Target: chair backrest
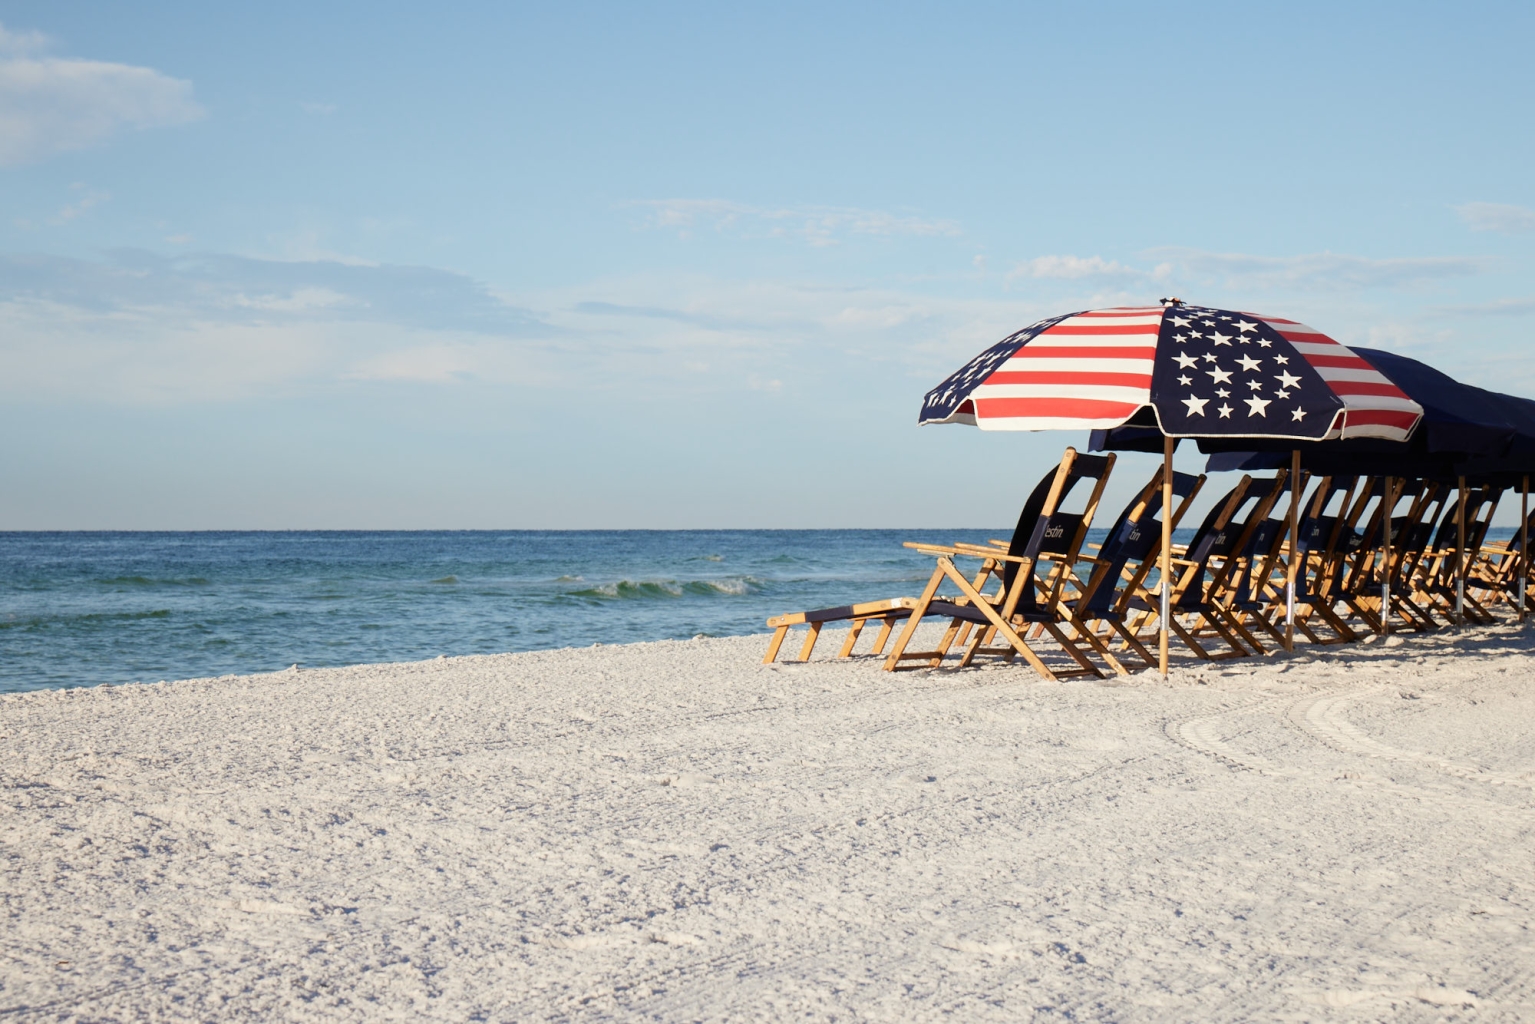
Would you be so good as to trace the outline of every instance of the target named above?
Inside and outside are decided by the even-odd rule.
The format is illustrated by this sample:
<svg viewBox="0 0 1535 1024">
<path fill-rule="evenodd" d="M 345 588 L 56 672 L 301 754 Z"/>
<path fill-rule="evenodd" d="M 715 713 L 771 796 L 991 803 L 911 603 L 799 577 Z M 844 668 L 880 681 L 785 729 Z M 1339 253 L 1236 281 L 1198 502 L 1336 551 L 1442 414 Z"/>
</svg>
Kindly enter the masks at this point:
<svg viewBox="0 0 1535 1024">
<path fill-rule="evenodd" d="M 1123 510 L 1110 529 L 1101 548 L 1093 570 L 1075 606 L 1078 613 L 1090 617 L 1096 613 L 1106 613 L 1128 600 L 1160 554 L 1162 501 L 1163 497 L 1163 467 L 1158 467 L 1150 482 Z M 1205 482 L 1205 477 L 1175 472 L 1172 479 L 1172 490 L 1175 498 L 1172 523 L 1174 527 Z"/>
<path fill-rule="evenodd" d="M 1414 573 L 1427 552 L 1447 496 L 1443 483 L 1428 479 L 1398 479 L 1401 489 L 1397 503 L 1404 497 L 1411 497 L 1409 510 L 1405 516 L 1394 516 L 1392 520 L 1391 547 L 1387 573 L 1394 589 Z M 1361 550 L 1358 560 L 1359 568 L 1355 575 L 1358 587 L 1378 585 L 1379 572 L 1371 574 L 1372 578 L 1367 581 L 1363 572 L 1384 542 L 1379 524 L 1382 514 L 1377 510 L 1367 531 L 1370 550 Z"/>
<path fill-rule="evenodd" d="M 1450 485 L 1445 489 L 1454 496 L 1453 500 L 1448 500 L 1433 535 L 1432 547 L 1437 550 L 1450 549 L 1457 546 L 1457 520 L 1461 505 L 1461 496 Z"/>
<path fill-rule="evenodd" d="M 1340 550 L 1346 551 L 1346 539 L 1354 534 L 1348 524 L 1356 490 L 1369 487 L 1369 479 L 1356 475 L 1322 477 L 1312 490 L 1310 499 L 1305 505 L 1300 524 L 1300 548 L 1303 553 L 1296 575 L 1297 597 L 1306 599 L 1331 592 L 1331 585 L 1338 575 L 1333 571 L 1340 565 Z M 1327 512 L 1336 498 L 1339 505 L 1334 513 Z"/>
<path fill-rule="evenodd" d="M 1204 588 L 1202 581 L 1206 567 L 1216 545 L 1228 543 L 1228 526 L 1246 499 L 1246 493 L 1253 483 L 1251 476 L 1244 475 L 1232 489 L 1212 506 L 1205 519 L 1197 529 L 1186 550 L 1185 560 L 1195 564 L 1185 569 L 1175 588 L 1174 605 L 1180 606 L 1185 602 L 1196 607 L 1204 601 Z"/>
<path fill-rule="evenodd" d="M 1219 557 L 1223 560 L 1219 568 L 1213 571 L 1204 595 L 1205 599 L 1230 596 L 1235 592 L 1239 594 L 1244 576 L 1252 566 L 1257 556 L 1260 532 L 1267 530 L 1267 543 L 1273 543 L 1284 523 L 1269 518 L 1269 513 L 1287 489 L 1288 469 L 1279 469 L 1274 477 L 1253 480 L 1247 489 L 1242 503 L 1207 549 L 1206 558 Z"/>
<path fill-rule="evenodd" d="M 1393 542 L 1400 545 L 1404 551 L 1420 554 L 1428 547 L 1447 496 L 1443 483 L 1431 480 L 1415 480 L 1416 490 L 1406 524 L 1398 530 L 1394 523 Z"/>
<path fill-rule="evenodd" d="M 1505 488 L 1489 484 L 1467 487 L 1464 496 L 1467 513 L 1465 528 L 1465 551 L 1473 554 L 1479 551 L 1497 505 Z M 1436 531 L 1433 548 L 1440 551 L 1453 551 L 1459 547 L 1459 530 L 1457 519 L 1462 505 L 1458 487 L 1456 500 L 1450 503 Z M 1443 559 L 1439 567 L 1440 582 L 1446 586 L 1453 580 L 1456 570 L 1455 560 Z M 1469 567 L 1473 556 L 1468 555 L 1465 561 Z"/>
<path fill-rule="evenodd" d="M 1289 535 L 1291 501 L 1297 503 L 1298 508 L 1308 507 L 1306 490 L 1310 481 L 1310 475 L 1303 470 L 1298 484 L 1301 493 L 1298 497 L 1285 479 L 1276 483 L 1264 514 L 1257 522 L 1240 550 L 1232 554 L 1234 569 L 1228 571 L 1225 586 L 1237 602 L 1246 605 L 1262 599 L 1263 588 L 1281 562 Z M 1297 572 L 1297 594 L 1304 594 L 1304 574 Z M 1297 545 L 1304 553 L 1304 533 L 1297 529 Z M 1315 490 L 1321 492 L 1323 480 Z M 1281 504 L 1280 498 L 1290 499 Z"/>
<path fill-rule="evenodd" d="M 1053 555 L 1072 563 L 1079 553 L 1116 456 L 1083 455 L 1068 447 L 1059 465 L 1039 481 L 1025 503 L 1007 550 L 1008 555 L 1030 559 L 1030 571 L 1041 555 Z M 1083 511 L 1079 513 L 1061 512 L 1061 506 L 1077 485 L 1083 480 L 1091 480 L 1093 485 Z M 1003 571 L 1003 593 L 1011 593 L 1020 568 L 1020 563 L 1008 561 Z M 1034 601 L 1033 588 L 1024 588 L 1022 602 Z"/>
<path fill-rule="evenodd" d="M 1480 497 L 1480 505 L 1475 511 L 1472 522 L 1475 529 L 1468 531 L 1467 552 L 1478 552 L 1485 541 L 1492 517 L 1503 495 L 1509 488 L 1489 483 L 1483 486 Z"/>
<path fill-rule="evenodd" d="M 1306 505 L 1301 522 L 1300 543 L 1303 550 L 1322 553 L 1324 558 L 1334 550 L 1341 535 L 1340 525 L 1345 519 L 1350 508 L 1352 495 L 1361 478 L 1356 475 L 1322 477 L 1313 489 L 1311 499 Z M 1330 516 L 1327 511 L 1334 499 L 1341 495 L 1342 499 L 1338 511 Z"/>
</svg>

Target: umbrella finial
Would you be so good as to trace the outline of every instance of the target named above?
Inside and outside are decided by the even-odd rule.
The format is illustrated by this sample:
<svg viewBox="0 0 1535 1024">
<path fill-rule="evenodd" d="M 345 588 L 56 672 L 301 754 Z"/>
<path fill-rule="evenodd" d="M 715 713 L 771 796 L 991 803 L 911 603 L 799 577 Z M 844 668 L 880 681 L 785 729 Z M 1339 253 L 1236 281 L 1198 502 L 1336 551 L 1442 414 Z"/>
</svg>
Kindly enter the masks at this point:
<svg viewBox="0 0 1535 1024">
<path fill-rule="evenodd" d="M 1173 306 L 1179 306 L 1183 304 L 1183 300 L 1176 297 L 1165 297 L 1159 300 L 1164 307 Z"/>
</svg>

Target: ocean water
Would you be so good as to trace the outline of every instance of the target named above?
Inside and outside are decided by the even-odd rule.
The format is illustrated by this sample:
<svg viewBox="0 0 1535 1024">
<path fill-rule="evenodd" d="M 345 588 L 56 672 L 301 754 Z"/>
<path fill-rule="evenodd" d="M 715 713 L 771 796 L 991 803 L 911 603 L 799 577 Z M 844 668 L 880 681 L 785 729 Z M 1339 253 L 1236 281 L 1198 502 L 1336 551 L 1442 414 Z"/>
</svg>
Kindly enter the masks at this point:
<svg viewBox="0 0 1535 1024">
<path fill-rule="evenodd" d="M 917 593 L 933 567 L 932 559 L 901 547 L 902 541 L 976 541 L 1010 535 L 1010 527 L 994 530 L 262 532 L 143 533 L 139 532 L 0 533 L 0 692 L 276 671 L 294 664 L 316 667 L 665 639 L 764 633 L 768 615 Z"/>
<path fill-rule="evenodd" d="M 316 667 L 662 639 L 761 633 L 770 614 L 913 593 L 929 575 L 933 560 L 901 547 L 902 540 L 944 542 L 1010 535 L 1010 527 L 999 531 L 947 530 L 865 531 L 762 531 L 126 532 L 0 533 L 0 692 L 275 671 L 294 664 Z"/>
</svg>

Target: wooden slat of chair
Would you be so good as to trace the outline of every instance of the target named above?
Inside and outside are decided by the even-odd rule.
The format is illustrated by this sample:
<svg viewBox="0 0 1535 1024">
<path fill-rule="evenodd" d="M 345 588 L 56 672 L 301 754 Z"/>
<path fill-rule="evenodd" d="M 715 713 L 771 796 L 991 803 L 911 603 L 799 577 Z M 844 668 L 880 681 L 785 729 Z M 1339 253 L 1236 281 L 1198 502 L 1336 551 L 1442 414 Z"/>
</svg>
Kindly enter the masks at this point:
<svg viewBox="0 0 1535 1024">
<path fill-rule="evenodd" d="M 1029 557 L 1003 553 L 998 545 L 961 545 L 940 553 L 933 546 L 907 545 L 940 556 L 933 578 L 955 575 L 952 559 L 958 556 L 978 558 L 983 564 L 976 581 L 966 580 L 962 605 L 945 605 L 930 598 L 925 606 L 914 611 L 884 664 L 889 671 L 899 668 L 904 661 L 924 661 L 930 666 L 940 665 L 956 643 L 973 634 L 960 666 L 968 665 L 978 653 L 998 653 L 1008 659 L 1022 655 L 1038 671 L 1044 664 L 1010 624 L 1028 589 L 1037 585 L 1035 553 L 1043 543 L 1068 489 L 1084 476 L 1095 475 L 1094 487 L 1066 549 L 1073 555 L 1079 552 L 1115 460 L 1113 454 L 1103 458 L 1097 474 L 1075 472 L 1079 457 L 1074 448 L 1068 448 L 1056 470 L 1035 488 L 1007 550 L 1028 549 Z M 933 610 L 947 607 L 955 613 L 936 651 L 908 651 L 908 645 L 922 619 Z M 1080 674 L 1102 674 L 1078 648 L 1082 638 L 1061 632 L 1061 638 L 1053 637 L 1080 667 Z M 1000 593 L 989 597 L 982 594 L 987 577 L 999 577 Z M 984 645 L 1000 634 L 1008 646 L 983 652 Z M 1028 606 L 1037 607 L 1042 603 L 1030 592 Z M 1072 674 L 1049 670 L 1048 679 Z M 985 608 L 972 605 L 977 598 L 989 605 Z M 1044 607 L 1051 608 L 1049 592 Z"/>
</svg>

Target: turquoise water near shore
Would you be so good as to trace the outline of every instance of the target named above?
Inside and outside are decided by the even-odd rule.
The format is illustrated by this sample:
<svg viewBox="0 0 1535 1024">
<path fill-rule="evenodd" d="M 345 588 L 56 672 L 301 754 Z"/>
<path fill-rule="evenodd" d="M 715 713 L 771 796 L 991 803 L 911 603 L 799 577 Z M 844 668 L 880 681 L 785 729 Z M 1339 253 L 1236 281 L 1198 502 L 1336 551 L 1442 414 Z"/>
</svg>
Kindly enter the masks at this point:
<svg viewBox="0 0 1535 1024">
<path fill-rule="evenodd" d="M 903 540 L 979 540 L 1008 530 L 806 531 L 575 531 L 68 533 L 0 533 L 0 692 L 270 671 L 293 665 L 328 666 L 712 635 L 735 635 L 763 631 L 769 614 L 907 593 L 927 577 L 932 561 L 900 546 Z"/>
<path fill-rule="evenodd" d="M 77 533 L 0 533 L 0 692 L 273 671 L 295 664 L 315 667 L 689 637 L 761 633 L 770 614 L 915 593 L 931 571 L 932 559 L 901 547 L 902 541 L 978 541 L 1008 535 L 1010 528 L 991 530 L 315 532 Z"/>
</svg>

